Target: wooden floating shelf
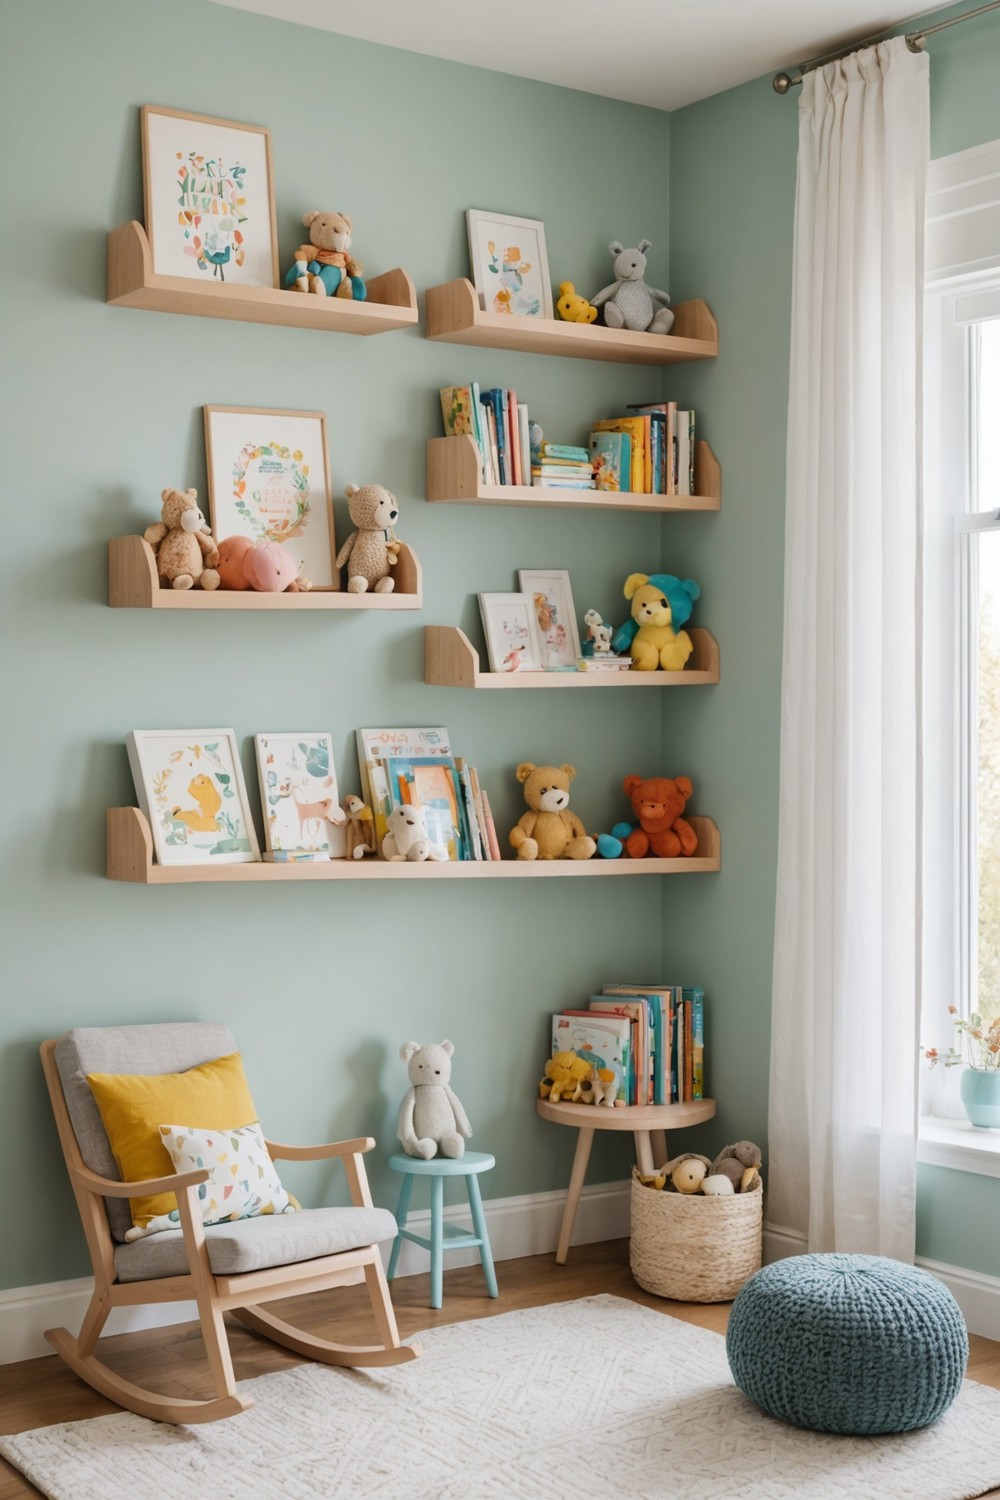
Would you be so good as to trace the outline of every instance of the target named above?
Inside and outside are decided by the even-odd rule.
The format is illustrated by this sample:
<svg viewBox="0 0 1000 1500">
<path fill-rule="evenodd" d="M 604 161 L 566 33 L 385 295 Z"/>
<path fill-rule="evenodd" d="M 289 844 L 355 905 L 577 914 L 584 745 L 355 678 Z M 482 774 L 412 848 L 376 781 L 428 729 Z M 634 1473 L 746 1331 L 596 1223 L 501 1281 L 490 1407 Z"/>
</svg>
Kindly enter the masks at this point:
<svg viewBox="0 0 1000 1500">
<path fill-rule="evenodd" d="M 706 441 L 697 440 L 695 466 L 697 495 L 683 496 L 549 488 L 542 486 L 487 486 L 482 483 L 477 447 L 471 435 L 429 439 L 427 444 L 426 499 L 433 502 L 487 505 L 534 506 L 661 512 L 717 512 L 721 506 L 721 466 Z"/>
<path fill-rule="evenodd" d="M 664 365 L 718 356 L 718 326 L 713 314 L 701 299 L 682 302 L 674 308 L 675 320 L 671 334 L 663 335 L 548 319 L 484 312 L 472 283 L 463 278 L 426 290 L 426 338 L 482 347 L 631 364 Z"/>
<path fill-rule="evenodd" d="M 155 311 L 356 334 L 369 335 L 418 324 L 416 292 L 409 275 L 399 267 L 367 281 L 367 298 L 362 302 L 295 293 L 284 289 L 221 283 L 208 275 L 199 280 L 154 273 L 148 237 L 142 224 L 133 220 L 112 231 L 108 237 L 107 270 L 107 300 L 109 304 Z"/>
<path fill-rule="evenodd" d="M 527 671 L 500 673 L 480 670 L 478 653 L 462 630 L 452 626 L 425 626 L 425 684 L 480 689 L 563 688 L 662 688 L 714 684 L 720 681 L 720 658 L 718 644 L 707 630 L 697 627 L 687 627 L 693 646 L 690 665 L 682 671 L 624 671 L 608 670 L 565 672 Z"/>
<path fill-rule="evenodd" d="M 553 1103 L 547 1099 L 537 1098 L 536 1111 L 540 1117 L 561 1124 L 569 1124 L 577 1127 L 634 1132 L 639 1131 L 671 1130 L 704 1122 L 716 1115 L 716 1101 L 712 1099 L 691 1100 L 659 1105 L 637 1105 L 617 1106 L 612 1109 L 562 1100 Z"/>
<path fill-rule="evenodd" d="M 154 862 L 151 832 L 142 811 L 132 806 L 107 810 L 107 877 L 117 881 L 145 884 L 212 883 L 225 882 L 282 882 L 343 880 L 363 882 L 375 879 L 407 879 L 426 880 L 484 878 L 541 878 L 662 875 L 716 872 L 721 868 L 721 842 L 718 828 L 710 818 L 691 816 L 687 819 L 698 834 L 699 852 L 692 857 L 574 861 L 570 860 L 526 861 L 513 858 L 488 862 L 387 862 L 373 857 L 358 861 L 342 859 L 316 864 L 276 864 L 267 862 L 219 865 L 162 866 Z"/>
<path fill-rule="evenodd" d="M 160 586 L 153 550 L 142 536 L 131 535 L 111 539 L 108 544 L 109 568 L 109 604 L 113 607 L 151 608 L 215 611 L 236 610 L 416 610 L 422 606 L 422 582 L 420 565 L 414 553 L 404 544 L 400 544 L 399 560 L 394 570 L 396 586 L 392 592 L 355 594 L 340 590 L 312 590 L 299 593 L 189 589 L 177 590 Z"/>
</svg>

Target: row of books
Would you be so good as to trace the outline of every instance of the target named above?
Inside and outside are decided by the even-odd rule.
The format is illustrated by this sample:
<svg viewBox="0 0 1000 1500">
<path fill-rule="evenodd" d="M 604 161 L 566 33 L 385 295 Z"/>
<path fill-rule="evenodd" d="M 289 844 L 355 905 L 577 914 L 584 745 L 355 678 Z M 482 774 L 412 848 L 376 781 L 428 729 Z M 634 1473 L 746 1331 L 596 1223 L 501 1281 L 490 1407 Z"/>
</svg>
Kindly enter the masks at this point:
<svg viewBox="0 0 1000 1500">
<path fill-rule="evenodd" d="M 449 386 L 439 390 L 445 434 L 451 436 L 467 434 L 473 437 L 478 451 L 483 484 L 493 486 L 529 485 L 530 481 L 531 451 L 527 404 L 518 402 L 514 389 L 492 388 L 481 391 L 477 382 L 464 386 Z"/>
<path fill-rule="evenodd" d="M 612 983 L 605 985 L 599 995 L 590 996 L 585 1007 L 556 1013 L 552 1019 L 552 1052 L 571 1051 L 598 1067 L 610 1068 L 616 1076 L 617 1099 L 627 1104 L 670 1104 L 704 1098 L 704 991 L 699 987 L 644 985 Z"/>
<path fill-rule="evenodd" d="M 377 849 L 381 850 L 390 814 L 399 805 L 417 805 L 423 809 L 429 840 L 447 851 L 449 860 L 500 860 L 501 853 L 487 793 L 480 783 L 476 768 L 451 752 L 448 730 L 440 726 L 413 728 L 357 728 L 356 739 L 363 800 L 372 808 Z"/>
<path fill-rule="evenodd" d="M 605 491 L 686 496 L 695 495 L 695 411 L 678 408 L 676 401 L 627 404 L 626 414 L 593 422 L 587 447 L 545 442 L 537 425 L 529 422 L 528 409 L 513 389 L 494 387 L 482 391 L 474 381 L 470 385 L 441 387 L 440 396 L 445 435 L 472 435 L 478 451 L 483 484 L 494 486 L 532 485 L 556 489 L 596 489 Z"/>
<path fill-rule="evenodd" d="M 594 423 L 590 434 L 589 449 L 597 489 L 604 491 L 689 496 L 696 494 L 694 466 L 695 444 L 695 414 L 693 410 L 680 410 L 675 402 L 628 404 L 625 410 L 632 415 L 605 419 Z"/>
</svg>

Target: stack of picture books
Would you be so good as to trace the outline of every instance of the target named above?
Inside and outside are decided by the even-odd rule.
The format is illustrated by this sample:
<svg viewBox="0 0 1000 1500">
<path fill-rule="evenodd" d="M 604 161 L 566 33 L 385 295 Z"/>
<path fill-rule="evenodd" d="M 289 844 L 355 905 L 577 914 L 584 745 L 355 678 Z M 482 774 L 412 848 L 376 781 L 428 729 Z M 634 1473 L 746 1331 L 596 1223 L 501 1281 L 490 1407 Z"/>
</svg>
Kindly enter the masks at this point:
<svg viewBox="0 0 1000 1500">
<path fill-rule="evenodd" d="M 592 461 L 588 449 L 582 446 L 562 445 L 542 440 L 540 446 L 537 463 L 533 461 L 531 469 L 531 483 L 535 486 L 564 489 L 591 489 L 595 487 Z"/>
<path fill-rule="evenodd" d="M 483 483 L 492 486 L 528 485 L 530 481 L 531 459 L 527 404 L 518 402 L 514 389 L 494 388 L 481 391 L 477 382 L 468 385 L 441 387 L 440 396 L 445 436 L 468 435 L 474 439 L 478 451 Z"/>
<path fill-rule="evenodd" d="M 632 403 L 625 408 L 629 414 L 593 422 L 588 449 L 594 468 L 596 489 L 608 491 L 688 496 L 696 494 L 694 467 L 695 439 L 695 413 L 691 410 L 679 410 L 675 402 Z"/>
<path fill-rule="evenodd" d="M 704 1098 L 704 991 L 699 987 L 610 983 L 581 1007 L 557 1013 L 552 1017 L 552 1051 L 572 1051 L 596 1067 L 610 1068 L 616 1077 L 616 1105 L 671 1104 Z"/>
<path fill-rule="evenodd" d="M 417 805 L 423 808 L 429 841 L 446 851 L 449 860 L 498 860 L 502 857 L 488 799 L 475 767 L 452 755 L 446 727 L 422 727 L 418 728 L 357 728 L 356 735 L 362 798 L 373 810 L 377 848 L 380 852 L 391 812 L 399 805 Z"/>
</svg>

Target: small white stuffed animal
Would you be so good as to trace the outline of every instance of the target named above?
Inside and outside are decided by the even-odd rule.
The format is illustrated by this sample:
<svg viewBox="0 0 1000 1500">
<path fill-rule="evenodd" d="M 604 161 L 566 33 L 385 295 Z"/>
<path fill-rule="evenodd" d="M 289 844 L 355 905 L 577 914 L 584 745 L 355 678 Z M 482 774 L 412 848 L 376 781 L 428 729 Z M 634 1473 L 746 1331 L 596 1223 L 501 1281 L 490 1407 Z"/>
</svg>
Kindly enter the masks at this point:
<svg viewBox="0 0 1000 1500">
<path fill-rule="evenodd" d="M 596 307 L 604 306 L 604 320 L 608 327 L 668 334 L 674 322 L 674 315 L 668 306 L 670 299 L 667 293 L 647 285 L 645 280 L 646 254 L 652 243 L 644 238 L 637 247 L 625 249 L 619 241 L 610 242 L 609 248 L 613 257 L 613 269 L 616 280 L 589 300 Z"/>
<path fill-rule="evenodd" d="M 431 842 L 428 836 L 424 811 L 420 806 L 406 804 L 395 808 L 388 818 L 388 830 L 382 841 L 382 855 L 384 859 L 395 862 L 432 860 L 439 861 L 448 860 L 447 851 Z"/>
<path fill-rule="evenodd" d="M 401 1104 L 398 1118 L 397 1135 L 407 1155 L 428 1160 L 439 1154 L 445 1157 L 461 1158 L 465 1149 L 464 1138 L 471 1138 L 472 1130 L 461 1103 L 450 1087 L 451 1063 L 454 1047 L 448 1039 L 438 1044 L 421 1045 L 410 1040 L 400 1048 L 400 1058 L 408 1064 L 408 1074 L 411 1085 Z"/>
<path fill-rule="evenodd" d="M 611 640 L 613 632 L 612 627 L 604 623 L 601 615 L 595 609 L 588 609 L 584 616 L 584 621 L 588 629 L 589 638 L 594 642 L 594 653 L 604 655 L 611 654 Z"/>
</svg>

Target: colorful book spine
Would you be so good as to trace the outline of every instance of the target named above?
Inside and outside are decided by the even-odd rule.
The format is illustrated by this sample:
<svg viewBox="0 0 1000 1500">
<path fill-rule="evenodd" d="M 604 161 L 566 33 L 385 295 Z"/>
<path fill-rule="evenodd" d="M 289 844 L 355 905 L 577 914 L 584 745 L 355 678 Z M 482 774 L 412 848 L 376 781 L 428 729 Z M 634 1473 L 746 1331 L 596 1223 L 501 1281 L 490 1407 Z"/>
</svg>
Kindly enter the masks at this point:
<svg viewBox="0 0 1000 1500">
<path fill-rule="evenodd" d="M 549 458 L 562 458 L 586 461 L 589 456 L 587 450 L 581 446 L 569 445 L 557 445 L 543 440 L 541 450 L 543 456 Z"/>
<path fill-rule="evenodd" d="M 693 1061 L 692 1098 L 696 1100 L 704 1099 L 704 993 L 701 987 L 692 987 L 690 991 L 692 1010 L 692 1039 Z"/>
<path fill-rule="evenodd" d="M 490 853 L 490 859 L 499 861 L 502 857 L 497 833 L 486 788 L 481 788 L 480 793 L 482 801 Z"/>
<path fill-rule="evenodd" d="M 523 478 L 521 484 L 528 485 L 530 478 L 531 459 L 528 410 L 527 404 L 519 402 L 517 406 L 518 420 L 518 431 Z"/>
</svg>

